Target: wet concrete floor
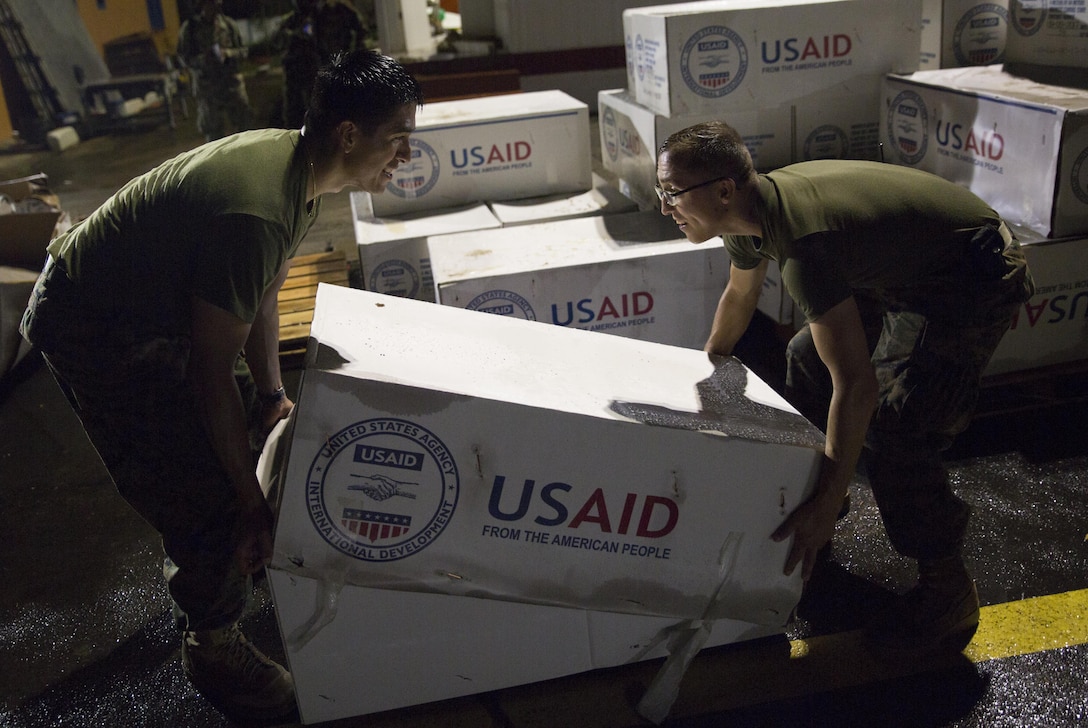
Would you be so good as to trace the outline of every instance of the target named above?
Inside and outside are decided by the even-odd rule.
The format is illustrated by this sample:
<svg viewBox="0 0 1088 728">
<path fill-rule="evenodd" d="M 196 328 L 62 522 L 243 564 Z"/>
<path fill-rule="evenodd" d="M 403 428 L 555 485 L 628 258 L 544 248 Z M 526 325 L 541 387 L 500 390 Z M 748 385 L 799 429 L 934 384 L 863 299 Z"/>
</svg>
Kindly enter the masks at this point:
<svg viewBox="0 0 1088 728">
<path fill-rule="evenodd" d="M 893 591 L 906 590 L 914 580 L 910 565 L 891 551 L 867 488 L 856 483 L 851 513 L 839 524 L 829 559 L 816 573 L 785 636 L 707 650 L 694 660 L 666 725 L 679 727 L 756 726 L 1062 727 L 1088 724 L 1088 400 L 1083 369 L 986 388 L 978 417 L 947 457 L 957 492 L 974 507 L 967 557 L 985 607 L 981 632 L 964 655 L 920 664 L 875 664 L 861 653 L 856 631 Z M 160 726 L 215 727 L 235 724 L 193 690 L 182 675 L 156 535 L 122 502 L 53 380 L 32 354 L 0 383 L 0 726 Z M 500 728 L 646 725 L 633 710 L 661 661 L 651 661 L 456 700 L 323 724 L 327 726 L 452 726 Z M 199 141 L 189 119 L 174 130 L 164 127 L 91 139 L 65 152 L 12 152 L 0 156 L 0 180 L 43 171 L 73 217 L 84 215 L 133 175 Z M 782 343 L 768 322 L 758 320 L 737 353 L 771 384 L 780 386 Z M 326 200 L 322 219 L 309 240 L 311 250 L 353 245 L 346 194 Z M 268 591 L 261 586 L 242 627 L 259 646 L 282 660 L 283 652 Z M 288 372 L 288 383 L 297 387 L 297 372 Z"/>
</svg>

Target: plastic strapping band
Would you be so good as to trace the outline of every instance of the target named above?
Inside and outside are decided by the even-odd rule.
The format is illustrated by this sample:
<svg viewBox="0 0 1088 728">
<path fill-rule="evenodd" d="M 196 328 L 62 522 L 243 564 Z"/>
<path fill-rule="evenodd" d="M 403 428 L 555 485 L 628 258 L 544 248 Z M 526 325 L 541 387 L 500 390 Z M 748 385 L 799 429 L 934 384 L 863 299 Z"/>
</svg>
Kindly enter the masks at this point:
<svg viewBox="0 0 1088 728">
<path fill-rule="evenodd" d="M 666 638 L 669 655 L 636 707 L 638 714 L 655 724 L 660 724 L 667 716 L 678 695 L 681 681 L 691 662 L 705 644 L 710 634 L 713 621 L 706 618 L 723 595 L 724 590 L 734 571 L 743 535 L 731 531 L 723 543 L 719 553 L 720 581 L 705 609 L 702 618 L 697 620 L 685 620 L 661 632 L 643 654 Z"/>
<path fill-rule="evenodd" d="M 318 634 L 323 628 L 334 620 L 337 614 L 339 597 L 345 583 L 347 570 L 346 564 L 338 568 L 323 570 L 317 581 L 314 612 L 306 622 L 294 630 L 287 638 L 287 648 L 293 652 L 298 652 Z"/>
</svg>

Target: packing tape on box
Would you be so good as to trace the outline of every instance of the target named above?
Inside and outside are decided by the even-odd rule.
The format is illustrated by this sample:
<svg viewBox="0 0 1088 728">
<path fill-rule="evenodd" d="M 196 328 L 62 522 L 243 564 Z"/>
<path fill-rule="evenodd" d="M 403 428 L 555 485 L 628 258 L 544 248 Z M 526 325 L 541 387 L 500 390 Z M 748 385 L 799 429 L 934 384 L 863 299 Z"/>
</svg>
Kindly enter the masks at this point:
<svg viewBox="0 0 1088 728">
<path fill-rule="evenodd" d="M 339 598 L 345 584 L 348 569 L 346 562 L 335 562 L 332 568 L 320 569 L 318 573 L 314 612 L 310 615 L 309 619 L 293 631 L 287 638 L 287 648 L 293 652 L 298 652 L 324 628 L 336 618 L 339 602 Z"/>
<path fill-rule="evenodd" d="M 721 577 L 718 587 L 708 603 L 702 619 L 694 620 L 685 620 L 659 633 L 634 661 L 638 661 L 665 639 L 669 655 L 636 707 L 638 714 L 655 724 L 660 724 L 668 715 L 678 695 L 680 684 L 692 660 L 699 653 L 709 637 L 713 622 L 709 618 L 714 606 L 722 597 L 735 569 L 743 534 L 730 532 L 723 543 L 719 553 L 719 573 Z"/>
</svg>

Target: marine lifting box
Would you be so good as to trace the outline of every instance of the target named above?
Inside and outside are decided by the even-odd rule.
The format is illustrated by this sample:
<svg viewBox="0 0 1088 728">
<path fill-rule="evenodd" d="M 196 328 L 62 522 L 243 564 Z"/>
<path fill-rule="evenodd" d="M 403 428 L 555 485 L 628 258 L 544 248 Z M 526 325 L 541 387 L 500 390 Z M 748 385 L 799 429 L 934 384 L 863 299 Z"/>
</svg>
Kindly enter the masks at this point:
<svg viewBox="0 0 1088 728">
<path fill-rule="evenodd" d="M 789 544 L 773 542 L 768 536 L 810 493 L 822 451 L 822 435 L 738 360 L 688 350 L 322 284 L 318 292 L 311 342 L 291 424 L 271 440 L 260 467 L 263 484 L 278 494 L 274 554 L 268 576 L 304 723 L 314 723 L 507 687 L 665 655 L 693 655 L 700 647 L 780 633 L 801 595 L 801 574 L 782 575 Z"/>
<path fill-rule="evenodd" d="M 424 104 L 418 113 L 416 130 L 410 135 L 411 161 L 398 167 L 384 193 L 369 196 L 372 216 L 382 217 L 481 202 L 499 201 L 553 194 L 583 192 L 592 187 L 588 105 L 559 90 L 549 90 Z"/>
<path fill-rule="evenodd" d="M 713 0 L 624 10 L 624 34 L 628 41 L 629 82 L 637 102 L 664 116 L 704 113 L 723 114 L 792 104 L 799 98 L 877 93 L 883 74 L 915 72 L 919 65 L 922 0 Z"/>
<path fill-rule="evenodd" d="M 919 72 L 906 76 L 889 76 L 885 79 L 881 133 L 886 149 L 885 160 L 929 171 L 968 187 L 1010 222 L 1023 225 L 1054 238 L 1088 233 L 1088 90 L 1044 84 L 1007 73 L 1000 64 Z"/>
<path fill-rule="evenodd" d="M 709 334 L 714 312 L 727 281 L 729 261 L 720 237 L 695 246 L 685 239 L 674 222 L 654 210 L 444 236 L 434 239 L 431 255 L 437 302 L 445 305 L 701 350 Z"/>
</svg>

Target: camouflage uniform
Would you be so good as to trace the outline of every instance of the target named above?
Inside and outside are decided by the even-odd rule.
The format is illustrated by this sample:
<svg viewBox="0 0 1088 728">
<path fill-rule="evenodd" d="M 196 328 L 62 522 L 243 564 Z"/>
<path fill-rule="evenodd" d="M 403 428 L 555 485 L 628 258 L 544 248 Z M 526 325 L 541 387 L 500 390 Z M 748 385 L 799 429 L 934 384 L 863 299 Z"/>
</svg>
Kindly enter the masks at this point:
<svg viewBox="0 0 1088 728">
<path fill-rule="evenodd" d="M 940 455 L 969 422 L 977 400 L 981 375 L 1021 302 L 1030 298 L 1033 287 L 1021 249 L 995 211 L 963 187 L 917 170 L 888 164 L 834 160 L 796 164 L 759 176 L 761 237 L 726 236 L 725 241 L 734 265 L 749 270 L 765 258 L 778 261 L 783 284 L 811 321 L 850 296 L 857 302 L 879 388 L 877 408 L 869 425 L 863 459 L 889 538 L 899 554 L 924 561 L 960 555 L 969 515 L 969 507 L 953 494 Z M 805 325 L 787 345 L 787 397 L 811 420 L 824 429 L 832 392 L 830 377 L 815 348 L 809 327 Z"/>
<path fill-rule="evenodd" d="M 889 539 L 899 554 L 916 559 L 937 559 L 961 553 L 970 513 L 969 506 L 953 493 L 940 455 L 969 424 L 978 398 L 981 376 L 1021 302 L 1027 273 L 1022 251 L 1014 240 L 1002 253 L 1009 266 L 1003 276 L 985 286 L 990 305 L 979 307 L 987 313 L 970 322 L 953 321 L 906 310 L 891 291 L 875 290 L 855 293 L 864 325 L 879 388 L 878 405 L 867 434 L 864 463 Z M 786 397 L 823 429 L 832 390 L 830 375 L 818 356 L 807 324 L 788 342 Z M 957 292 L 933 303 L 953 308 L 961 301 Z"/>
<path fill-rule="evenodd" d="M 209 436 L 209 430 L 189 378 L 192 297 L 197 296 L 245 321 L 254 320 L 265 295 L 285 261 L 294 254 L 319 212 L 319 199 L 310 216 L 306 206 L 311 174 L 296 131 L 261 129 L 236 134 L 183 153 L 128 183 L 90 216 L 50 243 L 48 263 L 37 282 L 20 325 L 21 334 L 42 353 L 114 481 L 119 493 L 162 537 L 169 591 L 188 631 L 220 629 L 238 621 L 249 593 L 249 580 L 236 566 L 240 511 L 236 488 Z M 254 464 L 263 442 L 262 409 L 250 370 L 241 356 L 235 361 L 234 376 L 245 412 Z M 260 185 L 222 184 L 222 180 L 244 180 L 248 174 Z"/>
<path fill-rule="evenodd" d="M 150 336 L 139 334 L 113 317 L 98 321 L 85 306 L 59 264 L 50 259 L 36 286 L 21 326 L 25 336 L 44 346 L 42 354 L 123 497 L 162 537 L 164 551 L 170 555 L 163 564 L 171 596 L 190 629 L 217 628 L 236 621 L 243 611 L 250 589 L 249 578 L 240 573 L 234 562 L 237 505 L 233 485 L 213 451 L 185 376 L 189 349 L 188 336 Z M 260 444 L 260 410 L 255 387 L 244 360 L 239 359 L 235 377 L 248 409 L 251 440 L 255 448 Z"/>
<path fill-rule="evenodd" d="M 247 130 L 251 125 L 251 111 L 243 77 L 240 71 L 241 61 L 247 54 L 240 32 L 234 21 L 217 11 L 210 19 L 204 14 L 198 14 L 181 25 L 178 40 L 178 54 L 191 73 L 191 81 L 197 107 L 197 126 L 209 142 L 228 134 L 224 116 L 229 120 L 233 131 Z"/>
</svg>

